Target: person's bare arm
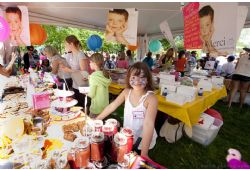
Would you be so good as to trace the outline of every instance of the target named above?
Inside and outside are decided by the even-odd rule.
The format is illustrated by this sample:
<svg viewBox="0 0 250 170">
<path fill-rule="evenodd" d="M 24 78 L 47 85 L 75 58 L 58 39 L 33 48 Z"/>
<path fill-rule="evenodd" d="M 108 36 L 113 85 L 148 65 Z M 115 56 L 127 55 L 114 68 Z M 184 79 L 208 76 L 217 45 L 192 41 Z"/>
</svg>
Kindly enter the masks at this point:
<svg viewBox="0 0 250 170">
<path fill-rule="evenodd" d="M 128 93 L 128 89 L 125 89 L 117 98 L 104 109 L 101 114 L 96 117 L 96 119 L 100 119 L 101 120 L 105 118 L 109 115 L 114 111 L 116 110 L 116 108 L 120 106 L 125 100 L 126 94 Z"/>
<path fill-rule="evenodd" d="M 61 67 L 62 71 L 68 73 L 72 73 L 76 71 L 72 69 L 71 68 L 64 65 L 61 65 Z"/>
<path fill-rule="evenodd" d="M 157 112 L 158 100 L 156 96 L 154 95 L 153 95 L 149 97 L 147 102 L 148 104 L 147 109 L 145 114 L 146 116 L 143 123 L 143 128 L 142 141 L 142 145 L 141 156 L 147 157 L 148 159 L 148 152 L 152 139 L 154 131 L 155 120 Z"/>
<path fill-rule="evenodd" d="M 17 56 L 13 51 L 12 53 L 12 58 L 7 67 L 5 69 L 1 64 L 0 67 L 0 74 L 8 77 L 8 75 L 9 77 L 12 71 L 12 68 Z"/>
<path fill-rule="evenodd" d="M 162 61 L 165 56 L 166 55 L 162 55 L 158 61 L 158 64 L 162 66 L 163 65 L 166 63 L 162 63 Z"/>
<path fill-rule="evenodd" d="M 56 60 L 56 62 L 55 60 L 52 64 L 52 72 L 51 70 L 52 74 L 57 74 L 59 69 L 60 63 L 60 62 Z"/>
<path fill-rule="evenodd" d="M 11 70 L 8 70 L 5 68 L 0 64 L 0 74 L 7 77 L 11 74 Z"/>
<path fill-rule="evenodd" d="M 80 70 L 83 71 L 88 71 L 88 59 L 81 59 L 80 62 Z"/>
</svg>

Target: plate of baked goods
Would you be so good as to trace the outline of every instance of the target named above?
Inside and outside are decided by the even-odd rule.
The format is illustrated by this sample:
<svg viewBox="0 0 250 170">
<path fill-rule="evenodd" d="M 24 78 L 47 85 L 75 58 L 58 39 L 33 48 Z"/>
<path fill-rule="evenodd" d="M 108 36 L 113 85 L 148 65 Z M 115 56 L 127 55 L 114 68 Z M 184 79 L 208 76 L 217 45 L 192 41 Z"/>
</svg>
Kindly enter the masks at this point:
<svg viewBox="0 0 250 170">
<path fill-rule="evenodd" d="M 82 111 L 81 112 L 82 107 L 74 107 L 70 108 L 52 108 L 51 111 L 52 115 L 51 115 L 53 120 L 57 121 L 61 121 L 70 120 L 74 119 L 81 115 Z"/>
</svg>

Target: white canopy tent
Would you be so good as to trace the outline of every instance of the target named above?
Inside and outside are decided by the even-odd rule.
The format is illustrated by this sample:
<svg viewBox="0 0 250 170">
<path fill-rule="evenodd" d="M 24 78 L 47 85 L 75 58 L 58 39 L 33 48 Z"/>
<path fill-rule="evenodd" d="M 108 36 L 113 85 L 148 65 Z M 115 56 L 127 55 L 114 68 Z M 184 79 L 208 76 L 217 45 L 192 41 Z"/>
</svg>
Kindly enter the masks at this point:
<svg viewBox="0 0 250 170">
<path fill-rule="evenodd" d="M 181 10 L 184 4 L 180 2 L 1 2 L 0 5 L 1 8 L 5 8 L 6 6 L 19 5 L 24 5 L 28 7 L 29 13 L 29 18 L 31 23 L 36 23 L 52 25 L 67 26 L 90 29 L 104 31 L 108 12 L 109 9 L 116 8 L 135 8 L 139 11 L 138 28 L 138 35 L 142 35 L 147 34 L 149 37 L 154 36 L 161 35 L 159 25 L 162 21 L 167 20 L 171 29 L 171 30 L 174 35 L 183 33 L 183 18 Z M 250 27 L 250 12 L 248 12 L 247 18 L 245 23 L 245 27 Z M 240 2 L 239 5 L 244 6 L 250 7 L 250 2 Z"/>
<path fill-rule="evenodd" d="M 8 6 L 23 5 L 28 7 L 29 13 L 29 19 L 31 23 L 37 23 L 51 25 L 66 26 L 89 29 L 103 31 L 105 30 L 106 21 L 108 12 L 109 9 L 116 8 L 135 8 L 139 11 L 138 26 L 138 32 L 137 32 L 139 39 L 141 42 L 145 40 L 143 37 L 148 37 L 148 39 L 163 37 L 163 35 L 160 30 L 159 25 L 162 21 L 167 20 L 169 24 L 171 31 L 174 36 L 179 34 L 183 34 L 183 18 L 181 9 L 187 2 L 183 3 L 179 2 L 0 2 L 0 8 L 3 9 Z M 250 10 L 248 10 L 248 15 L 244 27 L 250 27 Z M 241 6 L 246 6 L 250 9 L 250 2 L 239 2 L 238 4 Z"/>
</svg>

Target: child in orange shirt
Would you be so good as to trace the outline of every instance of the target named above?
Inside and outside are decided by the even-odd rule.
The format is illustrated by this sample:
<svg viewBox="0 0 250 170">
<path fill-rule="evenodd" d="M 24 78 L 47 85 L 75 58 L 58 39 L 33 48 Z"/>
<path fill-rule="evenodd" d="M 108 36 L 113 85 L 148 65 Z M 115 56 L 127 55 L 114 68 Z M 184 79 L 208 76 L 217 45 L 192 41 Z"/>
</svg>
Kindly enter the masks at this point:
<svg viewBox="0 0 250 170">
<path fill-rule="evenodd" d="M 186 60 L 187 61 L 185 57 L 185 51 L 183 50 L 179 52 L 178 56 L 178 60 L 176 62 L 176 71 L 180 72 L 181 73 L 181 77 L 185 76 L 184 75 L 184 72 L 186 64 Z"/>
</svg>

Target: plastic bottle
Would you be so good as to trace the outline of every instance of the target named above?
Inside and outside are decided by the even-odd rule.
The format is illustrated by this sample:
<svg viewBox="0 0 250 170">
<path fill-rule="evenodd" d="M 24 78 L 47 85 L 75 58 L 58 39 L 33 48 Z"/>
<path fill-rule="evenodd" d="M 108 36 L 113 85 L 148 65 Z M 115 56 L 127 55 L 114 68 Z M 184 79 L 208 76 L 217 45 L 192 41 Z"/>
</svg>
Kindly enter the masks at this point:
<svg viewBox="0 0 250 170">
<path fill-rule="evenodd" d="M 198 96 L 203 96 L 203 88 L 200 88 L 198 92 Z"/>
</svg>

